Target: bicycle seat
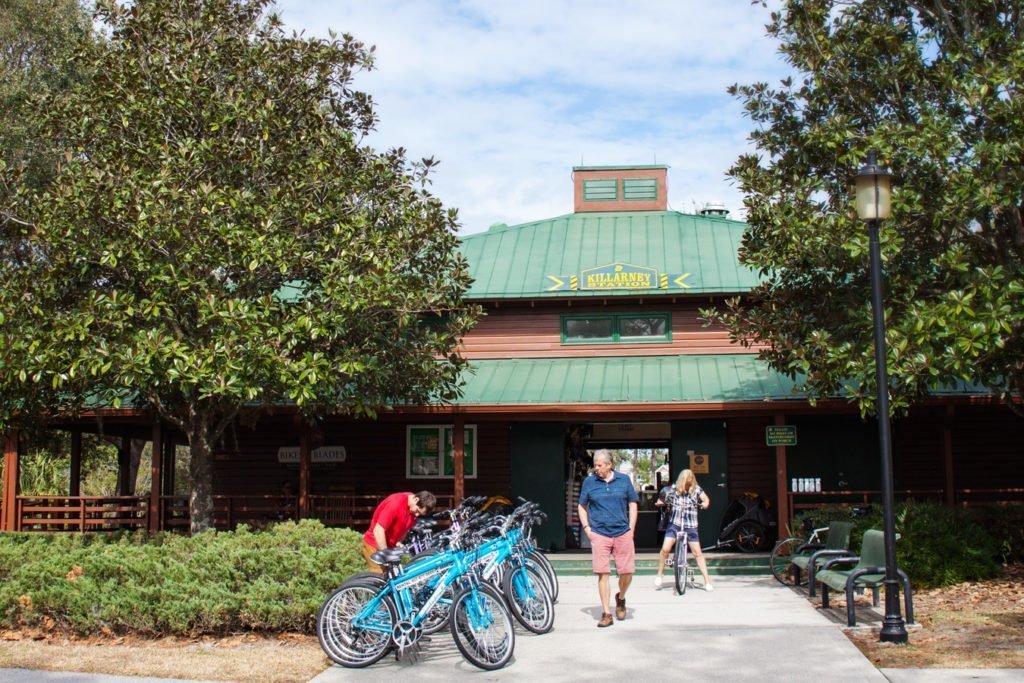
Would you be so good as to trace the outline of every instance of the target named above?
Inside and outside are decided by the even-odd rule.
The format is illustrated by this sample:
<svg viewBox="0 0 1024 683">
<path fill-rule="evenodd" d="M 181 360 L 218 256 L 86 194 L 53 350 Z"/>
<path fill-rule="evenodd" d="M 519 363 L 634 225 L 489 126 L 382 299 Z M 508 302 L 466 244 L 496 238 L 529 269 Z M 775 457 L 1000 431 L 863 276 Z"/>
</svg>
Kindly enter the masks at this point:
<svg viewBox="0 0 1024 683">
<path fill-rule="evenodd" d="M 378 564 L 399 564 L 406 551 L 402 548 L 388 548 L 383 550 L 379 550 L 371 555 L 369 559 Z"/>
</svg>

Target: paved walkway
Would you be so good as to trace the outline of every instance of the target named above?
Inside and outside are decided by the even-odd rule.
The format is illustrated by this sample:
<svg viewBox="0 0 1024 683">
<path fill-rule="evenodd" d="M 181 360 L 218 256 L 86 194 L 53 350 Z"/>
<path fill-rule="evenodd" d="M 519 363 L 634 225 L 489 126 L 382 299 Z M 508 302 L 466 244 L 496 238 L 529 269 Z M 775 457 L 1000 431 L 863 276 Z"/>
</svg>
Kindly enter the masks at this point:
<svg viewBox="0 0 1024 683">
<path fill-rule="evenodd" d="M 668 587 L 656 591 L 650 576 L 639 576 L 627 596 L 628 618 L 606 629 L 595 628 L 600 613 L 595 578 L 586 576 L 563 576 L 554 631 L 538 637 L 518 630 L 514 659 L 501 671 L 483 672 L 465 662 L 445 631 L 423 647 L 417 662 L 399 662 L 390 656 L 368 669 L 352 670 L 334 666 L 315 678 L 314 683 L 340 683 L 346 681 L 462 681 L 543 680 L 547 683 L 587 681 L 634 681 L 683 677 L 706 681 L 886 681 L 885 677 L 861 654 L 836 625 L 823 616 L 803 598 L 770 577 L 717 577 L 714 593 L 692 588 L 679 597 Z"/>
<path fill-rule="evenodd" d="M 817 609 L 793 589 L 783 587 L 770 577 L 716 577 L 714 593 L 691 588 L 684 596 L 675 596 L 670 586 L 656 591 L 649 576 L 639 576 L 628 594 L 628 618 L 606 629 L 595 628 L 599 613 L 595 578 L 588 576 L 563 576 L 554 631 L 541 637 L 518 630 L 514 658 L 504 670 L 484 672 L 465 662 L 445 630 L 423 645 L 417 661 L 398 661 L 390 655 L 370 668 L 354 670 L 333 666 L 314 678 L 312 683 L 332 683 L 406 680 L 425 681 L 523 681 L 542 680 L 546 683 L 606 681 L 637 683 L 693 677 L 702 681 L 800 682 L 805 681 L 924 683 L 1008 682 L 1024 680 L 1023 670 L 877 670 L 841 632 L 842 613 L 832 617 Z M 0 669 L 0 682 L 95 683 L 141 683 L 150 679 Z M 879 616 L 867 608 L 857 615 L 864 623 L 877 626 Z"/>
</svg>

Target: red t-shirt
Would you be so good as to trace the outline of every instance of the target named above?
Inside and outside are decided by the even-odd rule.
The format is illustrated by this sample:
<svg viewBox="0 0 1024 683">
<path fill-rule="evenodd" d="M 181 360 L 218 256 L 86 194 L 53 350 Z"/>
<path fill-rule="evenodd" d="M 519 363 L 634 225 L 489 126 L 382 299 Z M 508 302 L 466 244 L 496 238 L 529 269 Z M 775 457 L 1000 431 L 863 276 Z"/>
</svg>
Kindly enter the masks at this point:
<svg viewBox="0 0 1024 683">
<path fill-rule="evenodd" d="M 403 539 L 411 527 L 415 524 L 416 518 L 409 509 L 408 498 L 412 494 L 408 492 L 399 492 L 388 496 L 376 508 L 372 517 L 369 529 L 364 535 L 364 540 L 373 547 L 377 549 L 377 543 L 373 531 L 378 524 L 385 529 L 385 537 L 388 547 L 394 547 Z"/>
</svg>

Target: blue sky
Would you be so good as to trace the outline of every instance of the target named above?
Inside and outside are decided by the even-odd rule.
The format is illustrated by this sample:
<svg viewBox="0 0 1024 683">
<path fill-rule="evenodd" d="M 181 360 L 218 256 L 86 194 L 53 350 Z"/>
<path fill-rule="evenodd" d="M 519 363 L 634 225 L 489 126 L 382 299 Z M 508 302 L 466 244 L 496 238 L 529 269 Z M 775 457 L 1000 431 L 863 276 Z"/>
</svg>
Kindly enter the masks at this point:
<svg viewBox="0 0 1024 683">
<path fill-rule="evenodd" d="M 742 218 L 742 196 L 724 174 L 739 154 L 748 149 L 749 121 L 743 117 L 741 103 L 724 92 L 731 83 L 776 82 L 787 73 L 773 42 L 763 34 L 770 11 L 747 0 L 545 0 L 277 0 L 277 10 L 288 28 L 316 36 L 346 32 L 377 48 L 375 69 L 358 77 L 357 87 L 373 95 L 381 123 L 369 142 L 379 148 L 404 146 L 412 158 L 432 156 L 440 161 L 432 189 L 447 205 L 459 207 L 462 234 L 478 232 L 497 222 L 512 224 L 564 214 L 572 211 L 571 169 L 574 165 L 667 164 L 669 169 L 669 203 L 671 209 L 691 213 L 708 201 L 724 201 L 734 217 Z"/>
</svg>

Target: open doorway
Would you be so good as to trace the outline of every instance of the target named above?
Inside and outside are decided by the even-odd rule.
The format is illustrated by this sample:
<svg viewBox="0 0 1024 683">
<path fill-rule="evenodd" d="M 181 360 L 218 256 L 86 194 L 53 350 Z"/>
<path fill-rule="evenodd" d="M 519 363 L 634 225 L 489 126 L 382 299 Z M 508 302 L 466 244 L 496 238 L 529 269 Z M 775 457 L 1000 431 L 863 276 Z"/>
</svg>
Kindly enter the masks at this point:
<svg viewBox="0 0 1024 683">
<path fill-rule="evenodd" d="M 569 467 L 569 479 L 567 483 L 567 517 L 569 524 L 567 544 L 582 548 L 588 547 L 588 540 L 585 534 L 580 534 L 577 507 L 581 482 L 592 472 L 593 454 L 600 449 L 607 449 L 611 454 L 615 470 L 629 477 L 639 495 L 639 516 L 634 538 L 637 550 L 652 550 L 659 546 L 657 526 L 659 511 L 655 504 L 659 490 L 669 482 L 670 466 L 671 427 L 669 423 L 638 423 L 598 423 L 574 425 L 570 428 Z"/>
<path fill-rule="evenodd" d="M 662 487 L 669 483 L 669 460 L 670 451 L 667 445 L 662 447 L 624 447 L 608 449 L 612 457 L 615 470 L 630 477 L 639 496 L 637 525 L 634 535 L 634 542 L 637 549 L 652 549 L 659 546 L 658 520 L 660 516 L 660 510 L 656 505 L 657 496 Z"/>
</svg>

